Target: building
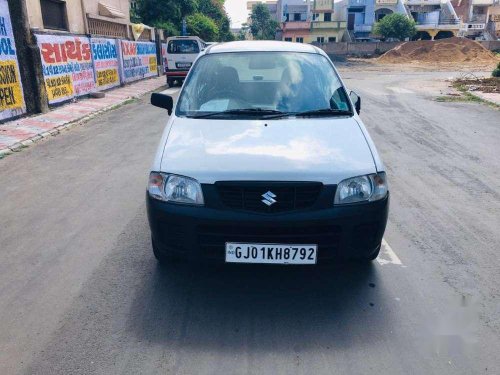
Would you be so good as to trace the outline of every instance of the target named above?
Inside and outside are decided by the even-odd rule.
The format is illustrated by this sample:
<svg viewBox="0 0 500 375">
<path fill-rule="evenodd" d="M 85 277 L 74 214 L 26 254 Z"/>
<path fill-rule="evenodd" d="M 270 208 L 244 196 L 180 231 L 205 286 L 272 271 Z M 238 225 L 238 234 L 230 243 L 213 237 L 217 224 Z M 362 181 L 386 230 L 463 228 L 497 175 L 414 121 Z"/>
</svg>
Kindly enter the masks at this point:
<svg viewBox="0 0 500 375">
<path fill-rule="evenodd" d="M 344 40 L 347 33 L 347 26 L 345 1 L 336 2 L 333 0 L 314 0 L 312 5 L 311 32 L 311 41 L 319 43 L 334 42 L 338 42 Z"/>
<path fill-rule="evenodd" d="M 461 26 L 459 35 L 473 39 L 490 40 L 495 40 L 499 37 L 500 25 L 496 26 L 500 21 L 500 4 L 499 0 L 452 0 L 452 3 L 456 12 L 462 23 Z"/>
<path fill-rule="evenodd" d="M 26 2 L 30 26 L 33 30 L 56 32 L 67 32 L 77 34 L 88 34 L 102 36 L 133 39 L 130 20 L 130 0 L 26 0 Z M 155 38 L 151 28 L 146 27 L 140 38 L 148 40 Z"/>
<path fill-rule="evenodd" d="M 311 22 L 310 9 L 312 4 L 308 1 L 298 0 L 278 0 L 277 5 L 278 16 L 281 28 L 281 40 L 293 42 L 305 43 L 309 43 L 312 41 L 310 36 Z"/>
<path fill-rule="evenodd" d="M 460 27 L 460 21 L 450 1 L 451 0 L 405 0 L 406 10 L 415 21 L 417 29 L 417 33 L 414 39 L 430 40 L 446 38 L 458 35 Z"/>
</svg>

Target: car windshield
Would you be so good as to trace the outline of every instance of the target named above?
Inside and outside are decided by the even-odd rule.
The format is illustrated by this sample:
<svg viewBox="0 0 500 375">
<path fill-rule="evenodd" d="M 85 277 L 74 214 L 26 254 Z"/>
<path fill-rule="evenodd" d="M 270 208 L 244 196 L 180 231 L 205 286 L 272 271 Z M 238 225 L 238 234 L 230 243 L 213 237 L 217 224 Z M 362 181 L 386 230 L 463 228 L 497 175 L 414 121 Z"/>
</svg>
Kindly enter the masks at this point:
<svg viewBox="0 0 500 375">
<path fill-rule="evenodd" d="M 198 44 L 196 40 L 173 40 L 168 43 L 168 53 L 171 54 L 195 54 L 199 53 L 199 48 Z"/>
<path fill-rule="evenodd" d="M 345 90 L 331 64 L 327 58 L 319 54 L 287 52 L 242 52 L 240 53 L 227 53 L 207 54 L 199 59 L 184 86 L 178 103 L 176 115 L 192 117 L 210 115 L 206 118 L 253 116 L 279 116 L 279 114 L 296 114 L 322 110 L 323 115 L 350 114 L 351 108 Z"/>
</svg>

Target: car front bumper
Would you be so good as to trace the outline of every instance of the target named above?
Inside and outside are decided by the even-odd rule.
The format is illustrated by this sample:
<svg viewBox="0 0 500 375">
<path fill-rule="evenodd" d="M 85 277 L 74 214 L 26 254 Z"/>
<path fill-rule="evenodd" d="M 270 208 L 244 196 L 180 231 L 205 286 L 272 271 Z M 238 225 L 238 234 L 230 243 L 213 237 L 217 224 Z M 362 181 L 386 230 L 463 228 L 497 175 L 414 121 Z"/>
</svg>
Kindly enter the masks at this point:
<svg viewBox="0 0 500 375">
<path fill-rule="evenodd" d="M 341 206 L 318 210 L 311 210 L 278 214 L 260 214 L 234 210 L 216 209 L 203 206 L 192 206 L 163 202 L 152 198 L 146 193 L 147 211 L 153 241 L 159 252 L 194 260 L 208 259 L 225 262 L 225 242 L 291 244 L 318 244 L 318 263 L 341 258 L 352 258 L 367 257 L 377 251 L 383 236 L 388 218 L 389 196 L 379 201 L 361 204 Z"/>
</svg>

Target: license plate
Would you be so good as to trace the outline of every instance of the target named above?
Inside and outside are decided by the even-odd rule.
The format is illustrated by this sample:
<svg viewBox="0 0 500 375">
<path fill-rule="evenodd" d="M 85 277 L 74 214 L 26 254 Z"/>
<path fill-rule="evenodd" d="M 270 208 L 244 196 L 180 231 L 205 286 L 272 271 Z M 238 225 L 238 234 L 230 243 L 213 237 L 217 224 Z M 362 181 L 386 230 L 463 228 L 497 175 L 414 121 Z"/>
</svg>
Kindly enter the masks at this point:
<svg viewBox="0 0 500 375">
<path fill-rule="evenodd" d="M 276 264 L 316 264 L 317 256 L 317 245 L 293 244 L 276 244 L 254 243 L 240 243 L 226 242 L 226 253 L 225 260 L 229 263 L 253 263 Z"/>
<path fill-rule="evenodd" d="M 177 68 L 189 68 L 191 67 L 191 63 L 178 63 L 176 64 Z"/>
</svg>

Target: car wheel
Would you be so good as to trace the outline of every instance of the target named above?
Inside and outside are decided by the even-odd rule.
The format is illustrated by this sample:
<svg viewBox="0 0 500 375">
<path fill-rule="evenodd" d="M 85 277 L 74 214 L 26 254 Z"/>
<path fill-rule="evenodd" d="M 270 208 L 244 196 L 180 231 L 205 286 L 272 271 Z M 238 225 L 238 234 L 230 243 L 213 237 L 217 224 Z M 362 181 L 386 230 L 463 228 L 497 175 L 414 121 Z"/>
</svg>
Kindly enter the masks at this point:
<svg viewBox="0 0 500 375">
<path fill-rule="evenodd" d="M 364 262 L 370 262 L 375 260 L 378 256 L 380 252 L 381 246 L 381 244 L 380 243 L 377 247 L 371 254 L 358 258 L 359 261 Z"/>
<path fill-rule="evenodd" d="M 174 80 L 169 79 L 168 78 L 167 83 L 169 87 L 173 87 L 174 83 Z"/>
</svg>

